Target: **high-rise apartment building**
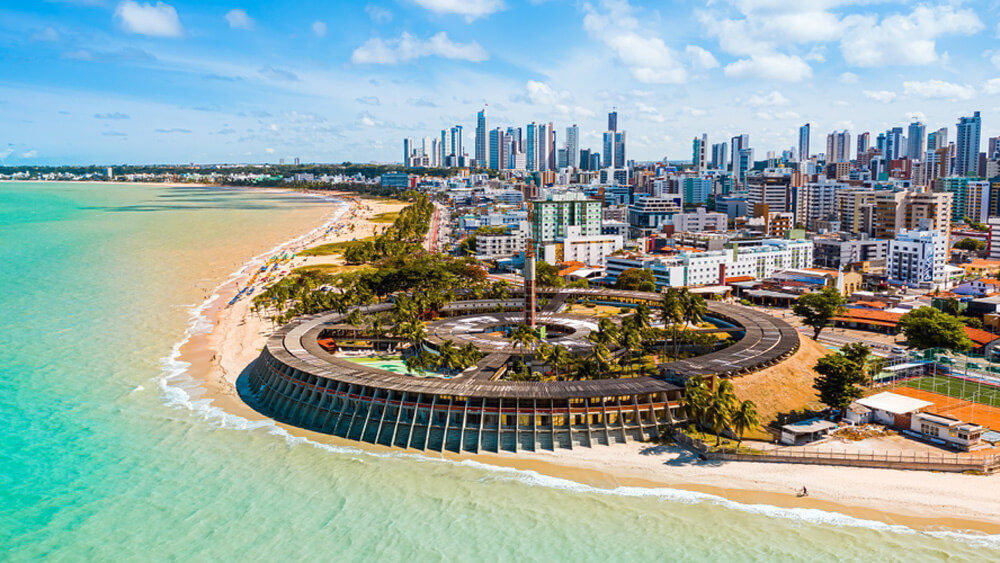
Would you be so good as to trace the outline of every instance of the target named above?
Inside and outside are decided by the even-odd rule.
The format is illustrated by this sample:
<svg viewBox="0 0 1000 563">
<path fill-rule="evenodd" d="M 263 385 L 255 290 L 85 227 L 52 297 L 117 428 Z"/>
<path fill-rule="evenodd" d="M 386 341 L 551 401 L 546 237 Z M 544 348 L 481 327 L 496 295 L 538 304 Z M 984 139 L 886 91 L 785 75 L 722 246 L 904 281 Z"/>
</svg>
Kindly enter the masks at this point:
<svg viewBox="0 0 1000 563">
<path fill-rule="evenodd" d="M 734 169 L 733 173 L 736 184 L 741 187 L 746 187 L 747 177 L 754 164 L 753 148 L 748 147 L 739 150 L 733 163 Z"/>
<path fill-rule="evenodd" d="M 730 165 L 734 174 L 734 178 L 738 177 L 737 171 L 738 165 L 739 153 L 741 150 L 749 148 L 749 134 L 742 134 L 732 138 L 730 144 Z"/>
<path fill-rule="evenodd" d="M 886 160 L 898 160 L 904 153 L 905 147 L 903 147 L 903 131 L 902 127 L 895 127 L 885 132 L 885 150 L 882 152 Z"/>
<path fill-rule="evenodd" d="M 402 163 L 403 167 L 409 167 L 412 165 L 413 147 L 413 139 L 408 137 L 404 139 L 403 146 L 404 152 L 404 157 Z"/>
<path fill-rule="evenodd" d="M 861 133 L 857 138 L 857 157 L 860 161 L 862 156 L 866 151 L 867 152 L 871 145 L 871 138 L 869 132 Z"/>
<path fill-rule="evenodd" d="M 927 141 L 927 151 L 934 151 L 948 146 L 948 128 L 942 128 L 934 132 L 929 133 Z"/>
<path fill-rule="evenodd" d="M 988 148 L 986 156 L 988 160 L 995 160 L 1000 159 L 1000 137 L 989 137 L 988 140 Z"/>
<path fill-rule="evenodd" d="M 692 142 L 692 163 L 696 172 L 701 172 L 707 168 L 707 134 L 703 134 L 701 138 L 695 137 Z"/>
<path fill-rule="evenodd" d="M 807 123 L 799 128 L 798 155 L 798 162 L 804 162 L 810 159 L 810 124 Z"/>
<path fill-rule="evenodd" d="M 526 154 L 526 169 L 529 171 L 533 171 L 538 170 L 537 153 L 538 140 L 537 135 L 538 127 L 534 121 L 533 123 L 528 124 L 526 132 L 526 146 L 525 150 Z"/>
<path fill-rule="evenodd" d="M 748 207 L 762 204 L 767 205 L 770 212 L 793 212 L 790 174 L 766 172 L 749 175 L 745 177 L 745 185 L 747 189 L 747 197 Z"/>
<path fill-rule="evenodd" d="M 843 131 L 830 133 L 827 137 L 826 163 L 848 162 L 850 159 L 850 133 L 846 130 Z"/>
<path fill-rule="evenodd" d="M 726 141 L 721 143 L 712 144 L 712 153 L 711 168 L 715 170 L 726 170 L 727 164 L 727 145 Z"/>
<path fill-rule="evenodd" d="M 918 121 L 914 121 L 909 126 L 907 136 L 907 147 L 906 156 L 911 160 L 919 160 L 924 157 L 926 149 L 925 150 L 926 127 L 924 124 Z"/>
<path fill-rule="evenodd" d="M 836 196 L 837 217 L 840 221 L 842 231 L 852 233 L 862 233 L 870 235 L 873 233 L 876 214 L 875 199 L 876 191 L 861 189 L 842 189 L 837 191 Z"/>
<path fill-rule="evenodd" d="M 957 151 L 955 165 L 955 174 L 959 176 L 978 176 L 979 162 L 979 151 L 981 140 L 981 126 L 980 111 L 975 111 L 972 117 L 961 117 L 957 125 Z"/>
<path fill-rule="evenodd" d="M 585 198 L 578 194 L 552 194 L 547 200 L 534 201 L 531 227 L 533 240 L 537 244 L 553 242 L 569 235 L 568 227 L 580 227 L 579 236 L 597 236 L 602 234 L 602 202 Z"/>
<path fill-rule="evenodd" d="M 608 114 L 608 131 L 617 131 L 617 113 L 616 109 L 612 109 L 614 110 Z"/>
<path fill-rule="evenodd" d="M 506 135 L 500 127 L 490 131 L 489 140 L 489 168 L 495 170 L 501 170 L 506 168 L 506 151 L 505 147 L 507 144 Z"/>
<path fill-rule="evenodd" d="M 579 127 L 575 124 L 566 129 L 567 138 L 566 139 L 566 163 L 568 167 L 575 168 L 579 167 Z"/>
<path fill-rule="evenodd" d="M 486 167 L 486 163 L 488 159 L 489 151 L 489 133 L 487 113 L 486 107 L 477 113 L 477 125 L 475 133 L 475 154 L 476 166 L 482 168 Z"/>
</svg>

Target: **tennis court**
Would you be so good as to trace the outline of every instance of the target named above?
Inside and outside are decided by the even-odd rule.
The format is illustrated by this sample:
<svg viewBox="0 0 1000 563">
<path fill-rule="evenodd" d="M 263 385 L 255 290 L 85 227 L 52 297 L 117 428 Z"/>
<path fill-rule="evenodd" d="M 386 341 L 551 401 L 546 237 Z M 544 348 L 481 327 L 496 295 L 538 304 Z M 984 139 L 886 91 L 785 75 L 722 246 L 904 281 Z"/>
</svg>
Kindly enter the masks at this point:
<svg viewBox="0 0 1000 563">
<path fill-rule="evenodd" d="M 934 403 L 934 407 L 927 409 L 932 412 L 945 415 L 993 429 L 1000 429 L 1000 390 L 991 386 L 966 382 L 963 388 L 961 380 L 943 376 L 921 377 L 907 382 L 893 391 L 896 393 Z"/>
</svg>

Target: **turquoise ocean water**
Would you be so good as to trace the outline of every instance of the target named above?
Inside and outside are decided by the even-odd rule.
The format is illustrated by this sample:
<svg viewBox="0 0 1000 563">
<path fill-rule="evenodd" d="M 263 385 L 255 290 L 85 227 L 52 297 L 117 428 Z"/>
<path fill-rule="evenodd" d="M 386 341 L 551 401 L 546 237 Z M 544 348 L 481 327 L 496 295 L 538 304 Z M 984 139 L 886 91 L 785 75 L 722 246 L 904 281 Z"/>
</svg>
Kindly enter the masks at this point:
<svg viewBox="0 0 1000 563">
<path fill-rule="evenodd" d="M 716 497 L 667 489 L 600 490 L 526 472 L 318 445 L 288 436 L 268 423 L 250 423 L 212 408 L 167 358 L 191 324 L 191 312 L 240 262 L 280 241 L 282 236 L 313 226 L 321 215 L 315 200 L 271 194 L 200 188 L 0 183 L 0 482 L 0 560 L 211 560 L 237 557 L 252 560 L 582 560 L 786 560 L 819 561 L 850 559 L 979 561 L 1000 558 L 998 538 L 954 533 L 924 533 L 824 512 L 737 504 Z M 235 253 L 244 257 L 207 259 Z"/>
</svg>

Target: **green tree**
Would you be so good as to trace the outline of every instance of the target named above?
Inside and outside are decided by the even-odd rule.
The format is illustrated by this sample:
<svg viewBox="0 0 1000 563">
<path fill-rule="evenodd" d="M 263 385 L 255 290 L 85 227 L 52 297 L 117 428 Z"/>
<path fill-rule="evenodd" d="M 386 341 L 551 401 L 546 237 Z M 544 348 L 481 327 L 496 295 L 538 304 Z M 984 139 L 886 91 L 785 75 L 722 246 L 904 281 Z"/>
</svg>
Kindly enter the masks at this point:
<svg viewBox="0 0 1000 563">
<path fill-rule="evenodd" d="M 704 419 L 706 410 L 711 400 L 711 395 L 705 382 L 702 378 L 696 376 L 688 379 L 685 383 L 685 389 L 682 401 L 682 405 L 689 419 L 700 425 Z"/>
<path fill-rule="evenodd" d="M 519 323 L 511 332 L 508 338 L 521 352 L 521 356 L 525 357 L 531 345 L 538 341 L 538 338 L 534 331 L 526 323 Z"/>
<path fill-rule="evenodd" d="M 541 260 L 536 260 L 536 278 L 538 287 L 563 287 L 566 283 L 558 274 L 558 268 Z"/>
<path fill-rule="evenodd" d="M 741 445 L 745 431 L 750 430 L 759 425 L 759 416 L 755 404 L 749 400 L 741 402 L 738 408 L 732 413 L 731 422 L 732 426 L 738 437 L 738 446 Z"/>
<path fill-rule="evenodd" d="M 838 290 L 828 287 L 820 291 L 807 293 L 801 296 L 792 307 L 792 311 L 802 319 L 803 324 L 812 327 L 814 332 L 814 340 L 817 340 L 822 329 L 829 325 L 832 319 L 844 311 L 845 300 Z"/>
<path fill-rule="evenodd" d="M 954 244 L 952 248 L 976 252 L 981 251 L 985 249 L 985 242 L 974 238 L 963 238 Z"/>
<path fill-rule="evenodd" d="M 870 346 L 860 342 L 853 342 L 845 345 L 841 348 L 840 353 L 849 360 L 853 362 L 859 367 L 864 383 L 868 383 L 876 372 L 880 370 L 884 363 L 883 359 L 873 354 Z"/>
<path fill-rule="evenodd" d="M 651 270 L 636 268 L 630 268 L 623 271 L 617 278 L 614 287 L 618 289 L 638 291 L 655 291 L 655 277 Z M 647 285 L 652 283 L 653 289 L 639 289 L 645 282 Z"/>
<path fill-rule="evenodd" d="M 668 339 L 666 334 L 668 324 L 672 330 L 672 340 L 675 346 L 674 360 L 677 358 L 677 347 L 678 343 L 677 334 L 680 324 L 684 318 L 684 306 L 683 299 L 680 292 L 677 288 L 669 288 L 663 295 L 660 305 L 660 313 L 663 324 L 664 337 L 663 342 L 663 355 L 666 356 L 666 350 Z"/>
<path fill-rule="evenodd" d="M 814 388 L 819 392 L 820 401 L 832 408 L 841 409 L 842 415 L 844 409 L 855 400 L 863 395 L 860 385 L 866 381 L 864 368 L 841 353 L 833 353 L 819 359 L 813 369 L 821 375 L 814 381 Z"/>
<path fill-rule="evenodd" d="M 920 307 L 902 316 L 896 325 L 903 332 L 910 346 L 921 349 L 938 347 L 961 351 L 966 351 L 972 349 L 972 343 L 965 331 L 965 326 L 960 318 L 945 313 L 931 307 Z"/>
</svg>

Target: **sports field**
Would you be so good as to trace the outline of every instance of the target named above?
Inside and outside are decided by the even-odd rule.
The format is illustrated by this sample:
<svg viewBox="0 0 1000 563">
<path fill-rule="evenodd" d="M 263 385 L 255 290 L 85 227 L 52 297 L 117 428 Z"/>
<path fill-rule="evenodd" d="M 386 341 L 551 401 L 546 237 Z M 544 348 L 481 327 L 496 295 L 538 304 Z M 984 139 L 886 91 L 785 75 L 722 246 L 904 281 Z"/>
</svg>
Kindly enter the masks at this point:
<svg viewBox="0 0 1000 563">
<path fill-rule="evenodd" d="M 934 407 L 927 410 L 935 413 L 954 417 L 966 422 L 970 422 L 995 430 L 1000 430 L 1000 389 L 993 386 L 966 381 L 945 376 L 923 377 L 911 380 L 894 390 L 896 393 L 934 403 Z"/>
</svg>

